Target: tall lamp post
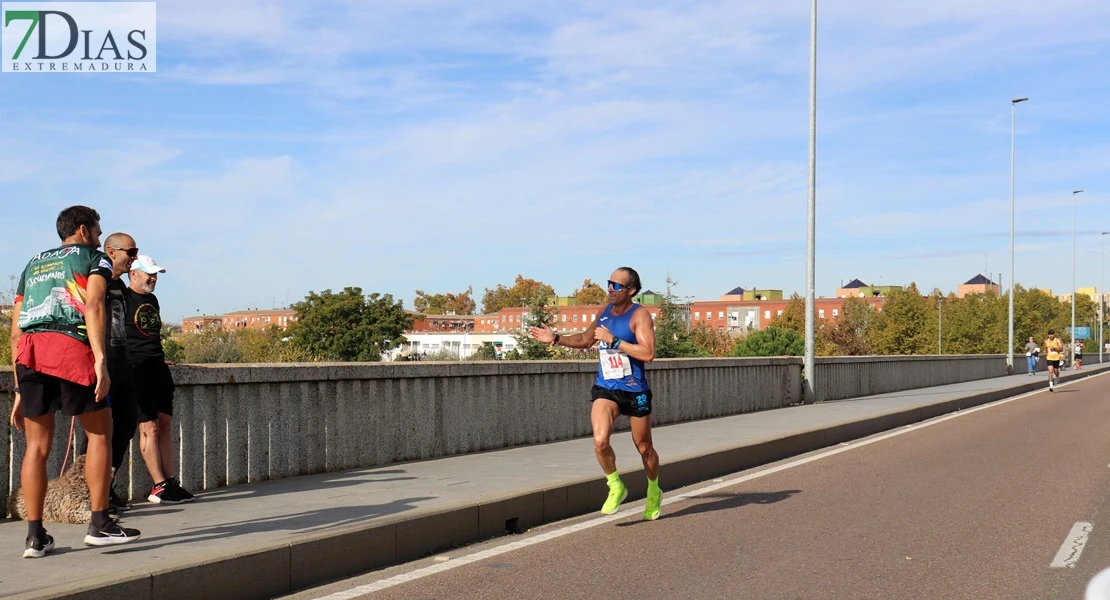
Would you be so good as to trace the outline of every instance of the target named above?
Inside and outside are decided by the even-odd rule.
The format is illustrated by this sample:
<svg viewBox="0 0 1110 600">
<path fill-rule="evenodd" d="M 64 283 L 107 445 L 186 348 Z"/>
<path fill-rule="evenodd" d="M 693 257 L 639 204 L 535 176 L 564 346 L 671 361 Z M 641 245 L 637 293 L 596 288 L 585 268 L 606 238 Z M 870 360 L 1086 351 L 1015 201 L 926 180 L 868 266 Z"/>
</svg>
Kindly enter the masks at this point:
<svg viewBox="0 0 1110 600">
<path fill-rule="evenodd" d="M 805 342 L 803 398 L 811 402 L 816 402 L 815 385 L 815 325 L 814 321 L 815 301 L 815 220 L 816 140 L 816 94 L 817 72 L 817 0 L 811 0 L 811 47 L 809 115 L 809 160 L 807 226 L 807 283 L 805 325 Z"/>
<path fill-rule="evenodd" d="M 943 325 L 942 316 L 943 296 L 939 295 L 937 296 L 938 303 L 938 355 L 943 355 L 942 346 L 942 337 Z"/>
<path fill-rule="evenodd" d="M 1028 100 L 1028 98 L 1016 98 L 1011 100 L 1012 112 L 1011 143 L 1011 200 L 1010 223 L 1010 263 L 1011 281 L 1008 304 L 1008 339 L 1007 372 L 1012 375 L 1014 371 L 1014 283 L 1016 279 L 1015 274 L 1014 225 L 1015 204 L 1014 197 L 1014 188 L 1015 144 L 1016 108 L 1017 104 Z"/>
<path fill-rule="evenodd" d="M 1099 363 L 1103 363 L 1103 322 L 1106 318 L 1104 313 L 1105 307 L 1104 273 L 1105 257 L 1105 237 L 1109 232 L 1104 232 L 1100 233 L 1101 251 L 1100 277 L 1099 300 L 1099 309 L 1098 313 L 1099 323 L 1099 336 L 1098 340 L 1099 348 Z"/>
<path fill-rule="evenodd" d="M 1077 298 L 1076 267 L 1076 195 L 1083 192 L 1083 190 L 1074 190 L 1073 196 L 1073 270 L 1071 313 L 1071 342 L 1072 346 L 1069 353 L 1071 360 L 1071 365 L 1074 370 L 1075 358 L 1074 352 L 1076 347 L 1075 309 Z"/>
</svg>

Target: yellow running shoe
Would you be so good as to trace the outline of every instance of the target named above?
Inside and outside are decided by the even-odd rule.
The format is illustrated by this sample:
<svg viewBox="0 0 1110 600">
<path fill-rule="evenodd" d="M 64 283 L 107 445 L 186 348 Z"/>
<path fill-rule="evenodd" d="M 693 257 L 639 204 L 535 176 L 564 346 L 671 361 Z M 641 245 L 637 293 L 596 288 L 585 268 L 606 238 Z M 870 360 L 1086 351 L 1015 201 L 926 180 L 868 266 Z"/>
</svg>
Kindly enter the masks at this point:
<svg viewBox="0 0 1110 600">
<path fill-rule="evenodd" d="M 626 498 L 628 494 L 626 486 L 618 479 L 615 484 L 610 482 L 609 487 L 609 494 L 601 510 L 602 513 L 607 515 L 615 513 L 619 506 Z"/>
<path fill-rule="evenodd" d="M 652 521 L 657 519 L 660 515 L 660 511 L 662 496 L 661 490 L 656 483 L 649 482 L 647 490 L 645 507 L 643 515 L 644 520 Z"/>
</svg>

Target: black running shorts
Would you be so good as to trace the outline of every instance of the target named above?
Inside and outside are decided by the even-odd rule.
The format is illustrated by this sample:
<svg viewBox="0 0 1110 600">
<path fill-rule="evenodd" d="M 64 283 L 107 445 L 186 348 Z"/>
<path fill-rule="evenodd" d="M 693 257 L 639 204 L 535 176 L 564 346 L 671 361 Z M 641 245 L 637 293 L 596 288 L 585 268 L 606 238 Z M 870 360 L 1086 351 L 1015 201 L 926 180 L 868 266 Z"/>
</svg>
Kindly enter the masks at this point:
<svg viewBox="0 0 1110 600">
<path fill-rule="evenodd" d="M 84 386 L 53 376 L 41 373 L 17 363 L 16 368 L 21 399 L 21 410 L 24 417 L 39 417 L 59 411 L 65 416 L 76 416 L 97 411 L 107 407 L 106 402 L 97 403 L 95 397 L 95 386 Z"/>
<path fill-rule="evenodd" d="M 136 363 L 132 363 L 131 368 L 136 390 L 136 397 L 139 410 L 139 422 L 147 422 L 157 420 L 159 413 L 173 416 L 173 406 L 174 384 L 168 367 L 162 359 L 150 359 Z"/>
<path fill-rule="evenodd" d="M 1062 361 L 1058 359 L 1056 360 L 1049 360 L 1047 361 L 1047 365 L 1054 368 L 1059 369 Z"/>
<path fill-rule="evenodd" d="M 592 395 L 591 400 L 604 399 L 611 400 L 617 404 L 621 415 L 633 417 L 645 417 L 651 414 L 652 410 L 651 404 L 652 394 L 650 390 L 642 392 L 632 392 L 620 390 L 613 390 L 595 385 L 591 391 Z"/>
</svg>

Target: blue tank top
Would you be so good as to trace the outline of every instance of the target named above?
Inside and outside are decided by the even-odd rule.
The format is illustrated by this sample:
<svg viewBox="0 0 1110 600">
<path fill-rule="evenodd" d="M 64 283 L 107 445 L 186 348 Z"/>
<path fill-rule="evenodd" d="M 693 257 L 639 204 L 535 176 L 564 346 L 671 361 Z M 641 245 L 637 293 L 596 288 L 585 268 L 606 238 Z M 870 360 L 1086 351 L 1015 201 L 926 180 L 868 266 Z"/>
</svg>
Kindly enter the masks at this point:
<svg viewBox="0 0 1110 600">
<path fill-rule="evenodd" d="M 631 372 L 628 376 L 612 379 L 605 379 L 603 366 L 599 362 L 596 385 L 607 389 L 634 392 L 640 392 L 650 390 L 642 361 L 623 354 L 623 360 L 627 360 L 631 368 Z M 624 343 L 636 343 L 636 337 L 630 326 L 631 318 L 636 311 L 643 308 L 639 305 L 634 304 L 631 308 L 621 315 L 610 314 L 613 307 L 610 303 L 604 310 L 598 320 L 598 327 L 604 326 Z M 607 360 L 606 351 L 609 347 L 608 343 L 602 342 L 599 349 L 601 360 Z"/>
</svg>

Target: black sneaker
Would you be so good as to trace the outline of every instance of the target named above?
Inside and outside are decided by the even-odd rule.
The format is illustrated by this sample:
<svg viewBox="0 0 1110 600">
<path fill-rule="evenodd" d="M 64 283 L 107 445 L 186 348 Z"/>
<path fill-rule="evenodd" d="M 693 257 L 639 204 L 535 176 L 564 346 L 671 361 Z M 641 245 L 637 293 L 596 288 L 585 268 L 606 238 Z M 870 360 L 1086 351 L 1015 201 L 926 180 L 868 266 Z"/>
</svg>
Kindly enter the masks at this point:
<svg viewBox="0 0 1110 600">
<path fill-rule="evenodd" d="M 171 477 L 167 480 L 169 485 L 171 485 L 184 502 L 193 502 L 195 498 L 193 494 L 192 494 L 182 487 L 176 477 Z"/>
<path fill-rule="evenodd" d="M 115 509 L 115 512 L 124 512 L 130 510 L 132 507 L 131 503 L 125 500 L 118 495 L 113 486 L 110 490 L 109 503 L 109 510 Z"/>
<path fill-rule="evenodd" d="M 88 532 L 84 539 L 85 546 L 106 546 L 122 544 L 134 541 L 140 539 L 140 532 L 134 529 L 124 528 L 114 521 L 110 521 L 104 528 L 98 528 L 93 524 L 89 525 Z"/>
<path fill-rule="evenodd" d="M 178 504 L 186 501 L 177 489 L 171 484 L 170 479 L 154 485 L 148 497 L 148 501 L 158 504 Z"/>
<path fill-rule="evenodd" d="M 44 532 L 41 537 L 33 538 L 29 536 L 26 540 L 26 548 L 23 554 L 23 558 L 42 558 L 49 552 L 54 549 L 54 539 L 49 535 Z"/>
</svg>

